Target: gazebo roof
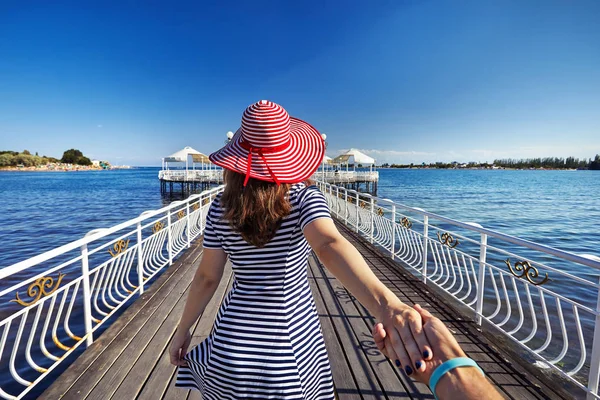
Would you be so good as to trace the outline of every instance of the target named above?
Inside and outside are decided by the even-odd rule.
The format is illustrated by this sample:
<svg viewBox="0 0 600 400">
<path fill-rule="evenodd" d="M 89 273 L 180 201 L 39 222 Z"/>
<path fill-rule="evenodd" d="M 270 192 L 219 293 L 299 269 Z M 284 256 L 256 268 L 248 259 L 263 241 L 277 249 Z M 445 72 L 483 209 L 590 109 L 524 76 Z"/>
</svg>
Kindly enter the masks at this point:
<svg viewBox="0 0 600 400">
<path fill-rule="evenodd" d="M 323 159 L 323 163 L 326 164 L 333 164 L 333 159 L 330 157 L 326 155 L 325 155 Z"/>
<path fill-rule="evenodd" d="M 166 162 L 186 162 L 188 156 L 192 155 L 193 162 L 209 162 L 208 157 L 204 154 L 188 146 L 185 147 L 185 148 L 163 159 Z"/>
<path fill-rule="evenodd" d="M 375 159 L 363 153 L 356 149 L 352 148 L 346 152 L 336 157 L 333 161 L 334 163 L 339 164 L 344 163 L 348 163 L 349 159 L 352 158 L 354 159 L 354 163 L 359 164 L 375 165 Z"/>
</svg>

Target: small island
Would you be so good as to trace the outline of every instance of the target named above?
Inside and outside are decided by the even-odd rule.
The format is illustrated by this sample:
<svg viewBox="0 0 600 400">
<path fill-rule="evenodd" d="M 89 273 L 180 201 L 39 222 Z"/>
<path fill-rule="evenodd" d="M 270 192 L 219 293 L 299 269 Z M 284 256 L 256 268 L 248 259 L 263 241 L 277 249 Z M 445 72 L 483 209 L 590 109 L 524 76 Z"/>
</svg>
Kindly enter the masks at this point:
<svg viewBox="0 0 600 400">
<path fill-rule="evenodd" d="M 5 171 L 82 171 L 112 169 L 111 165 L 107 161 L 93 160 L 83 155 L 82 151 L 75 149 L 69 149 L 64 152 L 61 159 L 47 156 L 39 156 L 37 152 L 34 154 L 27 150 L 22 152 L 10 151 L 0 151 L 0 170 Z"/>
</svg>

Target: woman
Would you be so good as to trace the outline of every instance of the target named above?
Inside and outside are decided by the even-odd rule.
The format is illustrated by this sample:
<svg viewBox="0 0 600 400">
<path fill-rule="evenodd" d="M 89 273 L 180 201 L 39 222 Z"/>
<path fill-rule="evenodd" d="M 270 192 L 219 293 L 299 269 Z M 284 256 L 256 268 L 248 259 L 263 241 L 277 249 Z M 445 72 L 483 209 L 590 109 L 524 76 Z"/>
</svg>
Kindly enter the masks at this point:
<svg viewBox="0 0 600 400">
<path fill-rule="evenodd" d="M 422 329 L 421 314 L 402 302 L 376 278 L 356 249 L 339 234 L 332 220 L 323 194 L 308 181 L 323 160 L 325 145 L 320 133 L 307 123 L 291 117 L 277 104 L 264 100 L 248 107 L 243 114 L 241 127 L 227 145 L 209 156 L 211 161 L 225 169 L 226 190 L 214 200 L 207 214 L 203 256 L 191 286 L 183 314 L 170 348 L 171 362 L 178 366 L 177 386 L 201 390 L 205 399 L 269 398 L 282 399 L 334 399 L 334 391 L 330 368 L 316 310 L 307 279 L 307 258 L 312 249 L 327 268 L 381 323 L 385 331 L 386 355 L 390 357 L 410 375 L 415 370 L 422 373 L 433 354 Z M 209 337 L 189 352 L 190 329 L 202 313 L 218 286 L 228 257 L 231 262 L 235 278 L 233 288 L 224 299 Z"/>
</svg>

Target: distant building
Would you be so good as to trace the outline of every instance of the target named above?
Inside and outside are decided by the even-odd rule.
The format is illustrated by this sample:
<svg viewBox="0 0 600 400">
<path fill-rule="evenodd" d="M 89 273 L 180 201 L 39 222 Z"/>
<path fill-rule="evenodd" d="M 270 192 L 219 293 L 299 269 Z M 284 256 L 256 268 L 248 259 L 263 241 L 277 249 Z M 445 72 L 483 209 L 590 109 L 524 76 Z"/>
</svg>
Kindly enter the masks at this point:
<svg viewBox="0 0 600 400">
<path fill-rule="evenodd" d="M 101 161 L 99 160 L 92 160 L 92 165 L 95 167 L 100 167 Z"/>
</svg>

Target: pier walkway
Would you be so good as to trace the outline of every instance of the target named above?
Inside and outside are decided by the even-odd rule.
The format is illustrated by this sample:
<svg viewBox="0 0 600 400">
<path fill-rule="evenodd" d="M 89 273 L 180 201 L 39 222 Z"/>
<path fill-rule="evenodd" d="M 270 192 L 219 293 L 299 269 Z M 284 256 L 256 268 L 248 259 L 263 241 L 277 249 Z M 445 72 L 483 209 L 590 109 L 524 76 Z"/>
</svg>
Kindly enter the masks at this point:
<svg viewBox="0 0 600 400">
<path fill-rule="evenodd" d="M 187 251 L 137 300 L 41 395 L 42 399 L 200 399 L 199 393 L 186 391 L 174 387 L 175 367 L 169 364 L 168 347 L 183 309 L 187 290 L 202 255 L 201 239 L 197 239 Z M 318 261 L 313 254 L 309 263 L 309 280 L 316 302 L 331 363 L 336 390 L 340 399 L 434 399 L 427 386 L 413 381 L 396 368 L 377 350 L 370 334 L 374 321 L 369 314 Z M 360 236 L 338 223 L 339 229 L 358 249 L 379 278 L 405 302 L 422 304 L 448 324 L 469 356 L 477 361 L 491 380 L 508 399 L 558 399 L 566 396 L 537 380 L 489 343 L 477 329 L 477 325 L 463 318 L 442 300 L 431 293 L 429 288 L 401 268 L 401 264 L 391 260 Z M 223 278 L 214 296 L 193 331 L 192 347 L 209 335 L 217 309 L 233 280 L 231 268 L 227 267 Z"/>
</svg>

